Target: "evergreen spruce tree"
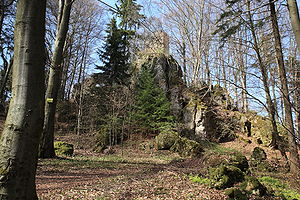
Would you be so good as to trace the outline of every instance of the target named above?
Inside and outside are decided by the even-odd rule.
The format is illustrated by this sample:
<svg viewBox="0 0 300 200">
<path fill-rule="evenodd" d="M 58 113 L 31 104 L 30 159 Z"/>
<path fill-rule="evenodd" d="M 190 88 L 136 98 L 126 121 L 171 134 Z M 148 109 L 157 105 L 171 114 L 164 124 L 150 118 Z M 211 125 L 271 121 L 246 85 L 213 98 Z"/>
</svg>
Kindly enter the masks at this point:
<svg viewBox="0 0 300 200">
<path fill-rule="evenodd" d="M 102 78 L 103 83 L 110 85 L 117 84 L 126 84 L 129 77 L 129 73 L 128 73 L 130 65 L 130 54 L 128 51 L 129 41 L 128 32 L 124 30 L 117 27 L 117 23 L 115 18 L 113 18 L 107 26 L 109 28 L 106 30 L 107 34 L 105 44 L 103 50 L 99 50 L 99 56 L 104 66 L 97 66 L 97 70 L 98 69 L 102 71 L 97 75 Z"/>
<path fill-rule="evenodd" d="M 134 31 L 138 28 L 141 19 L 145 18 L 144 15 L 140 14 L 141 6 L 138 4 L 137 4 L 136 0 L 120 0 L 118 1 L 120 5 L 118 6 L 117 7 L 118 12 L 118 16 L 120 19 L 121 20 L 120 25 L 124 30 L 134 30 Z"/>
<path fill-rule="evenodd" d="M 170 103 L 162 90 L 155 82 L 154 73 L 148 69 L 144 67 L 141 72 L 139 79 L 137 88 L 136 101 L 134 106 L 133 117 L 133 121 L 135 125 L 139 128 L 141 132 L 146 133 L 156 133 L 165 129 L 169 129 L 173 126 L 174 118 L 171 114 Z"/>
</svg>

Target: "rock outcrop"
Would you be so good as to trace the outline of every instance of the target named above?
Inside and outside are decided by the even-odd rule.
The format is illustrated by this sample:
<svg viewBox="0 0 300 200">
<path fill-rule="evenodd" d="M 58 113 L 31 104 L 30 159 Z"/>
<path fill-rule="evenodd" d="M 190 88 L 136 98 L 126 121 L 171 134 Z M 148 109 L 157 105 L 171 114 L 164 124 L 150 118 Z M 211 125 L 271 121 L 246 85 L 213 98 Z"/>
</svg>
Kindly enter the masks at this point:
<svg viewBox="0 0 300 200">
<path fill-rule="evenodd" d="M 144 52 L 136 62 L 136 72 L 138 73 L 142 67 L 146 67 L 154 71 L 156 81 L 159 86 L 166 94 L 171 103 L 171 109 L 173 114 L 176 118 L 180 125 L 178 131 L 180 135 L 196 141 L 205 139 L 216 142 L 221 142 L 233 140 L 235 138 L 234 133 L 235 126 L 239 123 L 237 119 L 235 123 L 227 116 L 222 116 L 219 112 L 224 108 L 232 108 L 232 101 L 225 90 L 219 86 L 209 86 L 204 83 L 196 88 L 189 87 L 184 83 L 182 70 L 176 61 L 172 56 L 161 53 L 148 53 Z"/>
</svg>

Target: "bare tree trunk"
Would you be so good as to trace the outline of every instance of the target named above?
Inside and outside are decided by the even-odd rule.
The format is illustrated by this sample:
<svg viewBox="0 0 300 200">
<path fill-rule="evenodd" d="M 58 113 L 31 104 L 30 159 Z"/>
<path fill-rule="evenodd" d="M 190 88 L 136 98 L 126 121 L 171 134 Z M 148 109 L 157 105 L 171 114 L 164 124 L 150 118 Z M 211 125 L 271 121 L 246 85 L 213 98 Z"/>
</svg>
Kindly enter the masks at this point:
<svg viewBox="0 0 300 200">
<path fill-rule="evenodd" d="M 277 18 L 276 13 L 275 5 L 273 0 L 269 0 L 271 18 L 272 22 L 273 35 L 274 35 L 276 58 L 278 66 L 279 75 L 281 83 L 281 90 L 283 98 L 284 109 L 285 113 L 285 121 L 286 127 L 288 130 L 289 149 L 290 153 L 290 169 L 291 173 L 296 174 L 298 174 L 300 169 L 300 162 L 297 145 L 295 139 L 295 133 L 293 123 L 291 104 L 289 94 L 288 84 L 287 81 L 286 72 L 282 50 L 281 38 L 279 30 Z"/>
<path fill-rule="evenodd" d="M 297 1 L 295 0 L 287 0 L 287 1 L 289 12 L 290 19 L 292 27 L 296 41 L 299 52 L 300 52 L 300 21 L 298 8 Z"/>
<path fill-rule="evenodd" d="M 260 70 L 262 75 L 262 79 L 266 96 L 266 100 L 267 104 L 268 112 L 272 126 L 272 139 L 271 146 L 276 147 L 277 147 L 278 129 L 277 130 L 276 117 L 276 110 L 274 104 L 272 100 L 268 82 L 268 75 L 266 67 L 263 62 L 259 46 L 257 39 L 257 36 L 255 30 L 254 24 L 251 13 L 251 7 L 250 0 L 247 0 L 248 11 L 248 15 L 250 23 L 250 29 L 253 39 L 254 49 L 256 53 L 259 64 Z"/>
<path fill-rule="evenodd" d="M 5 10 L 4 5 L 4 0 L 0 0 L 0 38 L 2 34 L 2 31 L 4 19 Z"/>
<path fill-rule="evenodd" d="M 63 51 L 66 39 L 68 28 L 72 4 L 72 0 L 60 0 L 60 13 L 56 37 L 54 52 L 51 65 L 46 94 L 45 116 L 42 136 L 40 148 L 40 158 L 50 158 L 55 157 L 54 146 L 53 144 L 54 140 L 54 129 L 55 115 L 57 102 L 58 92 L 60 87 L 61 81 L 61 76 L 62 66 L 61 66 L 63 58 Z"/>
<path fill-rule="evenodd" d="M 184 76 L 183 74 L 184 78 L 183 76 L 184 80 L 184 81 L 187 85 L 187 75 L 188 77 L 187 72 L 187 61 L 186 48 L 186 44 L 183 40 L 182 45 L 182 50 L 181 54 L 182 52 L 183 64 L 183 70 Z"/>
<path fill-rule="evenodd" d="M 14 200 L 18 199 L 27 200 L 37 200 L 35 181 L 35 176 L 37 164 L 38 147 L 42 130 L 44 103 L 44 81 L 45 51 L 44 47 L 45 29 L 45 20 L 46 0 L 18 0 L 14 40 L 14 61 L 12 91 L 13 95 L 11 100 L 7 118 L 5 124 L 1 139 L 0 152 L 0 200 Z"/>
<path fill-rule="evenodd" d="M 80 74 L 78 80 L 79 85 L 80 83 L 79 94 L 78 110 L 77 121 L 77 135 L 80 135 L 80 131 L 82 127 L 81 128 L 82 118 L 82 114 L 83 116 L 82 110 L 83 112 L 82 104 L 84 93 L 85 72 L 86 68 L 86 53 L 88 40 L 88 36 L 87 35 L 86 39 L 83 52 L 81 64 L 80 69 Z"/>
<path fill-rule="evenodd" d="M 247 76 L 246 67 L 242 54 L 240 57 L 240 67 L 241 75 L 240 80 L 242 89 L 241 93 L 242 91 L 242 111 L 245 113 L 249 112 L 248 111 L 248 104 L 247 91 L 246 93 L 247 89 Z"/>
<path fill-rule="evenodd" d="M 278 104 L 276 94 L 276 80 L 275 69 L 271 69 L 270 72 L 270 80 L 272 93 L 273 97 L 273 101 L 275 109 L 278 110 Z M 275 117 L 275 119 L 279 120 L 278 119 L 278 112 Z"/>
<path fill-rule="evenodd" d="M 298 49 L 299 53 L 300 51 L 300 23 L 299 12 L 297 2 L 296 0 L 287 0 L 289 10 L 289 14 L 292 27 L 296 41 Z M 296 116 L 297 130 L 297 134 L 300 139 L 300 136 L 300 95 L 299 88 L 298 88 L 295 93 L 296 109 Z M 297 69 L 297 71 L 295 75 L 296 80 L 294 80 L 298 83 L 300 79 L 300 73 Z"/>
<path fill-rule="evenodd" d="M 298 69 L 295 73 L 295 88 L 296 86 L 295 95 L 295 102 L 296 108 L 295 106 L 296 114 L 296 120 L 297 130 L 297 134 L 296 134 L 298 138 L 299 141 L 300 137 L 300 72 Z"/>
<path fill-rule="evenodd" d="M 12 57 L 10 62 L 6 68 L 5 71 L 5 73 L 1 80 L 0 93 L 0 104 L 2 104 L 3 105 L 5 101 L 5 97 L 4 94 L 8 78 L 9 78 L 9 75 L 11 71 L 13 64 L 13 57 Z"/>
<path fill-rule="evenodd" d="M 60 91 L 60 97 L 58 97 L 62 100 L 65 100 L 66 96 L 66 89 L 68 77 L 69 67 L 70 69 L 70 64 L 72 53 L 73 45 L 72 43 L 73 41 L 71 37 L 70 40 L 69 45 L 67 49 L 67 53 L 66 53 L 67 55 L 64 64 L 62 75 L 62 81 Z"/>
</svg>

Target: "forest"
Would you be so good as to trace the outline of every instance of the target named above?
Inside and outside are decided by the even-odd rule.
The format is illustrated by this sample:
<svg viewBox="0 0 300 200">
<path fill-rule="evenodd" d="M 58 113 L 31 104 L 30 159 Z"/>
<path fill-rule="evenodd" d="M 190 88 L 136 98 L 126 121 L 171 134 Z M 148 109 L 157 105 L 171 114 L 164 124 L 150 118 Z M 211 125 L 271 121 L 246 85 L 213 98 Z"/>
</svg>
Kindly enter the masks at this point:
<svg viewBox="0 0 300 200">
<path fill-rule="evenodd" d="M 0 200 L 174 200 L 300 200 L 300 21 L 299 0 L 105 0 L 0 0 Z"/>
</svg>

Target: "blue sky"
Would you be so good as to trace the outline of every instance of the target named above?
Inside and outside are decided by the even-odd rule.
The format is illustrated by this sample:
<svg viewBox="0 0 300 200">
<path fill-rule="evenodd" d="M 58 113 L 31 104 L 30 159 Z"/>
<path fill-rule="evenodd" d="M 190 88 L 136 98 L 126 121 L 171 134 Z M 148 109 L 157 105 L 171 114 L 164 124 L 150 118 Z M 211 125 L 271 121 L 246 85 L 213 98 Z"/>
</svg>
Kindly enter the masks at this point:
<svg viewBox="0 0 300 200">
<path fill-rule="evenodd" d="M 105 2 L 113 6 L 113 4 L 114 6 L 117 1 L 118 0 L 102 0 Z M 298 6 L 300 6 L 300 0 L 297 0 Z M 281 2 L 285 2 L 287 0 L 281 0 Z M 139 3 L 139 0 L 138 1 Z"/>
</svg>

